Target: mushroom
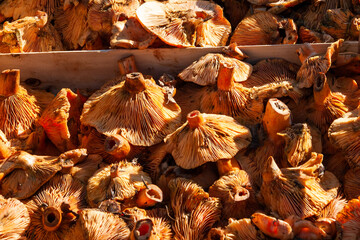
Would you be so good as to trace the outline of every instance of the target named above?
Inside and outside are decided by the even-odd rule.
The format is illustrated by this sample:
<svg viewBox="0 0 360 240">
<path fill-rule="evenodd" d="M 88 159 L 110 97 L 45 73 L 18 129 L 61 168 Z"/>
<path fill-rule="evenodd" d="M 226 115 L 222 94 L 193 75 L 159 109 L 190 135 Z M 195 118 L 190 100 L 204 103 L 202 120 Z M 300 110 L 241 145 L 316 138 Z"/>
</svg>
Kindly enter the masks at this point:
<svg viewBox="0 0 360 240">
<path fill-rule="evenodd" d="M 2 43 L 7 45 L 11 53 L 26 52 L 35 52 L 56 51 L 63 50 L 63 46 L 59 34 L 51 24 L 47 24 L 48 18 L 47 14 L 45 12 L 37 11 L 35 17 L 25 17 L 15 21 L 11 22 L 5 22 L 2 29 L 0 31 L 0 39 Z"/>
<path fill-rule="evenodd" d="M 324 218 L 336 219 L 337 215 L 344 207 L 347 203 L 346 199 L 345 199 L 340 195 L 334 199 L 326 206 L 323 208 L 318 216 L 318 219 L 326 219 Z"/>
<path fill-rule="evenodd" d="M 265 239 L 265 237 L 262 232 L 256 229 L 252 222 L 250 218 L 246 218 L 237 220 L 230 218 L 229 220 L 229 224 L 226 226 L 224 231 L 226 236 L 226 239 L 232 240 L 243 239 L 256 240 L 261 239 Z"/>
<path fill-rule="evenodd" d="M 76 221 L 79 209 L 85 208 L 85 203 L 84 199 L 85 193 L 85 187 L 78 181 L 74 179 L 69 175 L 58 175 L 49 182 L 38 194 L 34 195 L 26 205 L 29 211 L 31 222 L 29 229 L 27 232 L 27 237 L 31 239 L 44 239 L 45 237 L 49 239 L 63 239 L 65 235 Z"/>
<path fill-rule="evenodd" d="M 344 188 L 344 192 L 347 199 L 351 199 L 358 198 L 360 195 L 360 191 L 358 187 L 360 183 L 360 181 L 358 177 L 360 172 L 360 169 L 356 168 L 354 169 L 349 169 L 346 173 L 344 177 L 344 184 L 343 182 Z"/>
<path fill-rule="evenodd" d="M 0 124 L 0 128 L 8 139 L 13 138 L 26 133 L 32 126 L 32 125 L 39 115 L 40 109 L 36 103 L 36 100 L 34 96 L 30 96 L 24 88 L 20 86 L 20 70 L 15 69 L 13 70 L 5 70 L 1 72 L 0 79 L 0 113 L 1 117 Z"/>
<path fill-rule="evenodd" d="M 77 164 L 70 169 L 69 174 L 74 178 L 80 181 L 84 184 L 88 184 L 88 179 L 93 176 L 93 175 L 102 165 L 102 158 L 100 155 L 92 154 L 87 155 L 87 159 L 78 164 Z"/>
<path fill-rule="evenodd" d="M 221 202 L 223 207 L 222 212 L 222 217 L 225 221 L 229 218 L 234 218 L 238 219 L 246 217 L 250 217 L 255 211 L 261 209 L 261 207 L 258 203 L 255 197 L 255 192 L 252 187 L 248 174 L 242 170 L 231 172 L 223 176 L 212 185 L 209 189 L 209 196 L 219 198 Z"/>
<path fill-rule="evenodd" d="M 113 134 L 119 134 L 125 138 L 130 144 L 138 146 L 150 146 L 161 142 L 166 135 L 174 131 L 180 122 L 181 116 L 181 109 L 174 101 L 168 101 L 164 89 L 155 84 L 153 78 L 146 78 L 140 73 L 131 73 L 124 76 L 125 81 L 119 83 L 113 86 L 105 87 L 92 95 L 84 105 L 83 111 L 80 119 L 82 125 L 95 127 L 101 133 L 106 135 Z"/>
<path fill-rule="evenodd" d="M 118 163 L 109 165 L 104 167 L 100 169 L 89 179 L 87 187 L 87 198 L 88 202 L 92 207 L 96 207 L 103 201 L 107 199 L 114 199 L 118 201 L 123 201 L 134 198 L 137 193 L 138 192 L 146 187 L 147 184 L 151 184 L 151 179 L 146 173 L 142 171 L 142 166 L 128 162 L 122 162 L 124 161 Z"/>
<path fill-rule="evenodd" d="M 62 152 L 76 148 L 78 145 L 78 130 L 80 126 L 80 116 L 82 108 L 83 102 L 81 98 L 76 94 L 69 89 L 63 87 L 49 105 L 44 111 L 38 121 L 38 124 L 42 126 L 45 131 L 47 136 L 58 149 Z"/>
<path fill-rule="evenodd" d="M 279 169 L 273 158 L 271 156 L 264 164 L 264 168 L 262 176 L 263 180 L 261 188 L 261 193 L 264 199 L 265 204 L 273 211 L 278 213 L 280 217 L 284 218 L 293 215 L 303 218 L 312 217 L 310 216 L 318 215 L 321 210 L 337 196 L 337 190 L 339 186 L 339 182 L 333 174 L 329 172 L 323 172 L 323 167 L 321 163 L 323 158 L 322 154 L 312 153 L 312 157 L 304 164 L 295 168 L 287 168 Z"/>
<path fill-rule="evenodd" d="M 344 53 L 340 53 L 337 58 L 334 64 L 332 64 L 332 67 L 334 71 L 337 76 L 355 76 L 360 73 L 359 67 L 360 63 L 360 53 L 346 52 Z"/>
<path fill-rule="evenodd" d="M 84 240 L 88 239 L 95 240 L 111 240 L 109 239 L 125 240 L 129 239 L 130 235 L 130 230 L 126 224 L 121 218 L 114 214 L 100 211 L 96 209 L 84 209 L 79 212 L 79 218 L 76 223 L 75 227 L 70 230 L 66 235 L 65 239 L 73 239 Z"/>
<path fill-rule="evenodd" d="M 174 239 L 186 239 L 191 240 L 200 239 L 204 239 L 207 233 L 218 219 L 219 220 L 221 213 L 221 205 L 219 199 L 210 197 L 203 189 L 196 184 L 188 180 L 181 178 L 176 178 L 169 182 L 171 205 L 174 215 L 175 221 L 172 226 L 175 233 Z"/>
<path fill-rule="evenodd" d="M 0 163 L 5 159 L 12 155 L 12 151 L 13 151 L 10 147 L 10 143 L 7 139 L 4 133 L 0 130 Z"/>
<path fill-rule="evenodd" d="M 336 218 L 336 220 L 340 222 L 342 224 L 343 234 L 343 238 L 344 240 L 357 239 L 360 235 L 360 206 L 360 201 L 359 197 L 354 199 L 350 200 L 342 210 L 338 214 Z"/>
<path fill-rule="evenodd" d="M 301 219 L 300 217 L 296 216 L 290 216 L 284 220 L 292 227 L 292 233 L 295 238 L 305 239 L 309 239 L 320 240 L 325 238 L 326 236 L 326 232 L 312 222 L 308 220 Z"/>
<path fill-rule="evenodd" d="M 132 240 L 155 240 L 159 239 L 170 240 L 172 236 L 170 228 L 165 222 L 158 218 L 143 218 L 137 221 L 136 221 L 135 225 L 131 233 L 130 238 Z"/>
<path fill-rule="evenodd" d="M 244 18 L 238 25 L 234 31 L 232 36 L 230 40 L 230 44 L 235 42 L 239 45 L 254 45 L 277 44 L 283 43 L 286 44 L 295 44 L 298 38 L 296 26 L 292 19 L 281 19 L 277 16 L 269 12 L 259 12 Z"/>
<path fill-rule="evenodd" d="M 251 141 L 251 135 L 250 130 L 236 122 L 233 118 L 224 115 L 208 114 L 202 114 L 198 111 L 194 111 L 188 114 L 186 123 L 185 123 L 174 132 L 166 137 L 164 141 L 166 142 L 168 150 L 174 158 L 177 165 L 183 168 L 188 169 L 195 168 L 207 162 L 215 162 L 221 159 L 231 159 L 238 151 L 247 147 Z"/>
<path fill-rule="evenodd" d="M 241 61 L 237 59 L 220 54 L 209 53 L 199 59 L 186 68 L 180 73 L 179 72 L 178 77 L 184 81 L 191 82 L 195 83 L 202 86 L 212 85 L 216 84 L 217 80 L 221 74 L 220 72 L 221 68 L 221 61 L 222 63 L 234 66 L 233 80 L 236 82 L 242 82 L 246 80 L 251 74 L 253 69 L 251 64 Z"/>
<path fill-rule="evenodd" d="M 132 48 L 145 49 L 149 47 L 149 46 L 153 44 L 157 37 L 151 33 L 145 30 L 139 22 L 135 17 L 130 17 L 128 19 L 114 23 L 112 30 L 112 35 L 110 40 L 110 44 L 112 48 Z"/>
<path fill-rule="evenodd" d="M 161 2 L 153 1 L 142 4 L 137 10 L 136 15 L 139 21 L 147 30 L 156 35 L 163 41 L 171 46 L 182 47 L 187 47 L 198 46 L 202 47 L 217 46 L 221 46 L 225 45 L 231 31 L 231 24 L 224 18 L 222 8 L 214 3 L 206 1 L 172 1 L 163 3 Z"/>
<path fill-rule="evenodd" d="M 320 33 L 315 31 L 313 31 L 303 26 L 300 26 L 298 36 L 299 34 L 299 38 L 300 42 L 307 43 L 319 43 L 334 42 L 335 40 L 329 35 L 324 33 Z"/>
<path fill-rule="evenodd" d="M 262 213 L 255 213 L 251 215 L 251 220 L 264 234 L 273 238 L 285 240 L 288 239 L 293 239 L 294 235 L 291 227 L 287 222 L 270 216 L 268 216 Z"/>
<path fill-rule="evenodd" d="M 15 198 L 11 198 L 5 199 L 0 195 L 0 223 L 1 221 L 0 238 L 3 239 L 23 239 L 25 235 L 25 231 L 28 229 L 30 222 L 29 212 L 24 204 Z"/>
</svg>

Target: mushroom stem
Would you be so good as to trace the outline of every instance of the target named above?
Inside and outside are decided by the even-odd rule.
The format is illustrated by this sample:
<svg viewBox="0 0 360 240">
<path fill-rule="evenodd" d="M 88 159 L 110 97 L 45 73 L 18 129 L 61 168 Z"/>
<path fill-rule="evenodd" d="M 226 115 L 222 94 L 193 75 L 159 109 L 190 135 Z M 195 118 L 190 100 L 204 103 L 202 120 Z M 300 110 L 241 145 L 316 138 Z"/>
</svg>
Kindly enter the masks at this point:
<svg viewBox="0 0 360 240">
<path fill-rule="evenodd" d="M 53 207 L 48 207 L 43 211 L 42 218 L 42 222 L 45 230 L 50 231 L 54 231 L 58 229 L 61 223 L 62 219 L 62 214 L 61 210 Z"/>
<path fill-rule="evenodd" d="M 245 200 L 249 198 L 250 196 L 250 194 L 248 190 L 242 187 L 236 187 L 232 189 L 232 193 L 233 199 L 235 202 L 240 202 Z"/>
<path fill-rule="evenodd" d="M 217 86 L 219 90 L 228 91 L 231 89 L 234 83 L 233 80 L 233 76 L 235 68 L 231 65 L 222 61 L 220 61 L 220 63 L 217 80 Z"/>
<path fill-rule="evenodd" d="M 321 106 L 323 106 L 327 98 L 330 94 L 331 92 L 330 88 L 328 84 L 326 75 L 323 73 L 318 73 L 320 74 L 318 78 L 315 81 L 313 91 L 315 104 Z"/>
<path fill-rule="evenodd" d="M 130 151 L 130 145 L 128 141 L 124 138 L 121 136 L 117 134 L 115 134 L 111 136 L 106 137 L 104 145 L 105 145 L 105 150 L 107 153 L 120 160 L 124 159 L 127 156 Z"/>
<path fill-rule="evenodd" d="M 123 58 L 118 61 L 118 65 L 119 69 L 121 75 L 130 74 L 128 73 L 136 72 L 138 71 L 135 62 L 135 57 L 132 55 L 128 56 L 130 57 Z"/>
<path fill-rule="evenodd" d="M 142 208 L 154 206 L 156 203 L 161 202 L 162 202 L 163 198 L 163 194 L 161 189 L 157 186 L 153 184 L 147 184 L 147 188 L 141 189 L 137 196 L 136 203 L 138 207 Z"/>
<path fill-rule="evenodd" d="M 125 87 L 128 92 L 133 93 L 138 93 L 145 90 L 146 86 L 144 77 L 143 77 L 142 73 L 138 72 L 134 72 L 132 73 L 126 74 Z"/>
<path fill-rule="evenodd" d="M 0 96 L 3 96 L 8 97 L 17 94 L 20 89 L 20 70 L 16 69 L 12 69 L 14 70 L 3 70 L 0 76 Z"/>
<path fill-rule="evenodd" d="M 306 59 L 307 59 L 311 57 L 316 55 L 316 52 L 310 44 L 306 43 L 301 47 L 301 48 L 297 50 L 297 53 L 302 64 Z"/>
<path fill-rule="evenodd" d="M 281 175 L 281 171 L 279 167 L 277 165 L 273 157 L 271 155 L 265 163 L 263 167 L 263 171 L 262 176 L 264 182 L 269 182 L 273 180 Z"/>
<path fill-rule="evenodd" d="M 0 139 L 0 160 L 3 159 L 4 159 L 8 158 L 11 154 L 11 152 L 8 146 L 6 146 L 6 144 L 2 141 Z"/>
<path fill-rule="evenodd" d="M 218 171 L 220 176 L 222 176 L 232 171 L 241 170 L 241 168 L 239 164 L 235 158 L 230 158 L 232 159 L 222 159 L 217 161 L 217 165 Z"/>
<path fill-rule="evenodd" d="M 275 98 L 271 98 L 267 103 L 265 113 L 263 119 L 263 124 L 264 128 L 268 135 L 271 140 L 276 144 L 282 143 L 283 140 L 282 137 L 277 135 L 277 133 L 282 131 L 286 129 L 287 127 L 291 126 L 291 119 L 290 110 L 287 106 L 286 104 Z"/>
<path fill-rule="evenodd" d="M 144 219 L 137 221 L 135 226 L 131 234 L 131 240 L 146 240 L 150 238 L 153 226 L 153 222 L 149 219 Z"/>
<path fill-rule="evenodd" d="M 191 112 L 187 115 L 187 120 L 190 127 L 191 128 L 193 129 L 199 127 L 205 121 L 202 115 L 198 110 L 195 110 Z"/>
</svg>

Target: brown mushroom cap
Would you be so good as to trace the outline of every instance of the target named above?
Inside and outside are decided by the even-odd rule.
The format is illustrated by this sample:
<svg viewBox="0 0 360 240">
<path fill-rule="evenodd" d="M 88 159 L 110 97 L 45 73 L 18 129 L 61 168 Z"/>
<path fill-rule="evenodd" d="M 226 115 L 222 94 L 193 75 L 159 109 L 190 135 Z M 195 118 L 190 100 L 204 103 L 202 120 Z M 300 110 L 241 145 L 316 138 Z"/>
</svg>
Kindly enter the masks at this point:
<svg viewBox="0 0 360 240">
<path fill-rule="evenodd" d="M 29 212 L 24 204 L 18 200 L 14 198 L 4 199 L 0 194 L 0 223 L 1 221 L 0 238 L 3 239 L 21 239 L 25 235 L 25 231 L 28 229 L 30 222 Z"/>
<path fill-rule="evenodd" d="M 101 133 L 106 134 L 112 134 L 117 133 L 121 135 L 133 145 L 144 146 L 150 146 L 161 142 L 166 135 L 174 131 L 180 122 L 181 116 L 181 109 L 175 102 L 167 100 L 167 96 L 165 90 L 154 83 L 152 79 L 145 79 L 141 73 L 132 73 L 126 75 L 124 81 L 116 85 L 104 88 L 93 94 L 84 105 L 81 121 L 82 124 L 94 127 Z"/>
<path fill-rule="evenodd" d="M 136 13 L 138 19 L 144 28 L 156 35 L 163 41 L 168 44 L 174 46 L 181 47 L 202 46 L 200 47 L 211 46 L 220 46 L 225 45 L 231 30 L 231 25 L 224 17 L 221 7 L 213 3 L 206 1 L 172 1 L 165 3 L 154 1 L 142 4 L 137 10 Z"/>
<path fill-rule="evenodd" d="M 240 150 L 245 148 L 251 143 L 251 134 L 248 128 L 245 127 L 236 122 L 233 118 L 224 115 L 208 114 L 202 114 L 198 111 L 192 111 L 187 118 L 189 120 L 174 132 L 166 137 L 165 141 L 168 145 L 169 150 L 174 158 L 176 163 L 182 168 L 189 169 L 197 167 L 207 162 L 214 162 L 220 159 L 231 159 Z"/>
<path fill-rule="evenodd" d="M 353 28 L 352 29 L 351 25 L 358 25 L 357 23 L 353 24 L 354 21 L 359 21 L 354 19 L 354 14 L 348 9 L 342 9 L 339 8 L 335 9 L 327 9 L 323 17 L 322 23 L 320 27 L 322 31 L 330 35 L 335 39 L 342 38 L 348 40 L 358 40 L 359 32 L 358 26 Z"/>
<path fill-rule="evenodd" d="M 84 185 L 78 181 L 74 179 L 69 175 L 64 175 L 62 176 L 58 175 L 49 182 L 38 194 L 33 196 L 31 200 L 27 204 L 31 220 L 30 228 L 27 232 L 27 237 L 31 239 L 42 239 L 46 237 L 50 239 L 62 239 L 73 223 L 75 223 L 79 209 L 85 208 L 85 203 L 84 199 L 85 191 Z"/>
<path fill-rule="evenodd" d="M 21 134 L 29 130 L 34 122 L 38 117 L 40 110 L 36 103 L 36 100 L 34 96 L 30 96 L 24 88 L 20 86 L 20 70 L 4 70 L 0 76 L 0 117 L 1 115 L 0 124 L 0 130 L 3 131 L 7 138 L 11 138 L 16 137 Z"/>
<path fill-rule="evenodd" d="M 209 53 L 199 59 L 186 68 L 178 75 L 181 80 L 189 82 L 193 82 L 201 86 L 212 85 L 216 84 L 220 69 L 220 61 L 228 64 L 234 66 L 233 80 L 236 82 L 242 82 L 246 80 L 251 75 L 252 71 L 252 65 L 234 58 L 225 56 L 221 54 L 215 54 Z"/>
<path fill-rule="evenodd" d="M 92 207 L 96 207 L 103 201 L 107 199 L 114 199 L 118 201 L 122 201 L 133 197 L 142 189 L 146 188 L 144 183 L 149 184 L 151 183 L 151 179 L 148 174 L 142 171 L 142 166 L 127 162 L 120 162 L 118 163 L 109 165 L 100 169 L 89 179 L 87 187 L 87 198 L 88 202 Z"/>
</svg>

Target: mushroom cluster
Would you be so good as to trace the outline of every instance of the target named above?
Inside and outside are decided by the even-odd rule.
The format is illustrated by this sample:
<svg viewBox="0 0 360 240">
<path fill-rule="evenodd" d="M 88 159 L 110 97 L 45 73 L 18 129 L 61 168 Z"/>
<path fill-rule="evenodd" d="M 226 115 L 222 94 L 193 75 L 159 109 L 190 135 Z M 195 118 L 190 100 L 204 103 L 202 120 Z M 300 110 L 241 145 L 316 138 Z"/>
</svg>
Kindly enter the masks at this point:
<svg viewBox="0 0 360 240">
<path fill-rule="evenodd" d="M 298 50 L 301 66 L 282 59 L 264 59 L 253 65 L 245 61 L 247 56 L 233 43 L 224 49 L 223 53 L 205 55 L 184 69 L 175 77 L 165 74 L 158 80 L 137 71 L 134 57 L 125 58 L 119 65 L 121 75 L 93 91 L 63 88 L 55 96 L 40 89 L 28 89 L 20 85 L 20 71 L 16 69 L 1 71 L 0 78 L 0 239 L 109 240 L 159 240 L 182 239 L 186 240 L 289 239 L 360 239 L 360 193 L 358 176 L 360 172 L 360 121 L 359 58 L 357 53 L 341 53 L 341 46 L 344 40 L 340 39 L 329 46 L 325 54 L 316 53 L 310 44 L 305 44 Z M 185 24 L 192 33 L 185 36 L 187 46 L 206 44 L 202 28 L 215 29 L 211 25 L 225 20 L 217 15 L 221 9 L 213 3 L 199 2 L 149 2 L 138 7 L 141 3 L 102 5 L 102 1 L 91 1 L 91 16 L 98 17 L 88 29 L 98 29 L 105 37 L 109 32 L 106 17 L 113 16 L 129 21 L 136 12 L 143 14 L 162 14 L 178 7 L 184 10 L 172 12 L 174 24 Z M 180 46 L 180 38 L 169 38 L 166 34 L 160 39 Z M 83 6 L 79 3 L 68 3 L 66 10 Z M 163 5 L 160 12 L 142 8 Z M 256 13 L 257 17 L 265 17 L 271 13 Z M 156 32 L 160 29 L 149 25 L 147 29 Z M 279 3 L 268 3 L 275 10 Z M 208 26 L 199 24 L 206 18 Z M 125 7 L 129 16 L 121 13 Z M 273 24 L 264 19 L 261 24 Z"/>
<path fill-rule="evenodd" d="M 8 0 L 1 0 L 0 5 L 0 53 L 57 51 L 66 50 L 93 50 L 113 48 L 135 48 L 139 49 L 165 47 L 207 47 L 224 46 L 230 43 L 235 43 L 239 45 L 258 45 L 332 42 L 341 39 L 354 41 L 359 39 L 360 25 L 360 3 L 355 0 L 330 0 L 326 1 L 308 0 L 225 0 L 218 1 L 196 0 L 191 1 L 179 0 L 152 1 L 146 0 Z"/>
</svg>

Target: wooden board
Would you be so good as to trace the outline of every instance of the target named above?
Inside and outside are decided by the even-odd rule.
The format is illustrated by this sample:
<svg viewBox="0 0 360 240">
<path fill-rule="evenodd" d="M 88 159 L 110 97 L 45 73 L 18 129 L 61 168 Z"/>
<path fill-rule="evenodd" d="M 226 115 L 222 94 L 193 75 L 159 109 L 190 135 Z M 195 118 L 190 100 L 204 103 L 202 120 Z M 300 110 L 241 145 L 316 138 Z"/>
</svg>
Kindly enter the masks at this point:
<svg viewBox="0 0 360 240">
<path fill-rule="evenodd" d="M 78 88 L 85 89 L 97 89 L 105 82 L 116 77 L 119 73 L 117 62 L 120 59 L 134 54 L 138 68 L 142 73 L 151 75 L 156 79 L 164 73 L 168 73 L 176 76 L 180 71 L 205 54 L 212 52 L 221 52 L 222 47 L 215 47 L 213 48 L 171 48 L 136 50 L 123 49 L 111 50 L 87 51 L 72 51 L 37 53 L 0 54 L 0 70 L 11 69 L 17 68 L 21 70 L 21 80 L 23 84 L 26 79 L 32 78 L 39 79 L 41 83 L 38 88 L 46 89 L 55 92 L 64 87 L 74 89 Z M 299 63 L 298 57 L 296 51 L 301 45 L 266 45 L 262 46 L 245 46 L 239 47 L 250 57 L 247 62 L 254 63 L 261 59 L 268 58 L 282 58 L 295 63 Z M 358 42 L 345 42 L 341 48 L 341 52 L 358 52 Z M 320 53 L 324 53 L 329 44 L 325 43 L 319 44 L 312 44 L 315 50 Z"/>
</svg>

